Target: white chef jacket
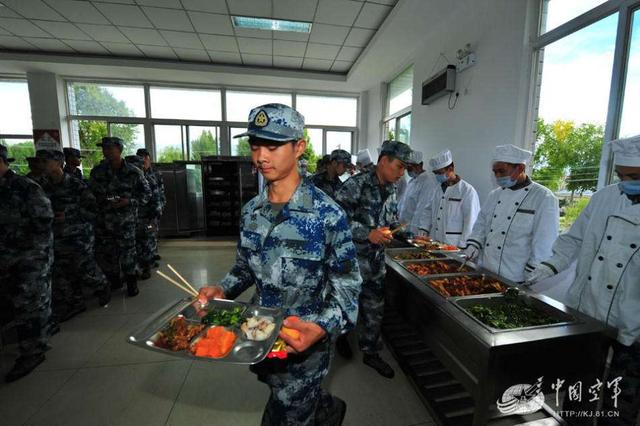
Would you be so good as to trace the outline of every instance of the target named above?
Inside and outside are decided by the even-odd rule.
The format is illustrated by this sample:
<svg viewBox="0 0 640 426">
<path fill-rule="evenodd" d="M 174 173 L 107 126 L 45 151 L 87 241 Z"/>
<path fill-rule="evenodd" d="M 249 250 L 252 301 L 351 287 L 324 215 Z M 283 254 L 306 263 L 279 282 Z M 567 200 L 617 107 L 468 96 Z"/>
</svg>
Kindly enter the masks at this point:
<svg viewBox="0 0 640 426">
<path fill-rule="evenodd" d="M 620 191 L 617 185 L 610 185 L 595 193 L 586 207 L 567 233 L 561 235 L 553 246 L 553 256 L 542 263 L 550 266 L 557 271 L 563 271 L 577 258 L 576 277 L 568 291 L 567 299 L 568 305 L 619 329 L 617 341 L 628 346 L 640 340 L 640 204 L 633 205 L 627 196 Z"/>
<path fill-rule="evenodd" d="M 409 181 L 403 195 L 398 204 L 398 216 L 401 223 L 410 224 L 416 209 L 422 189 L 425 184 L 432 184 L 436 179 L 428 175 L 432 174 L 425 171 L 410 180 Z"/>
<path fill-rule="evenodd" d="M 483 205 L 472 232 L 467 241 L 467 245 L 472 245 L 481 250 L 479 257 L 481 265 L 493 272 L 515 282 L 524 282 L 541 262 L 550 257 L 552 245 L 558 236 L 559 220 L 559 210 L 558 201 L 551 191 L 527 178 L 528 185 L 514 189 L 500 187 L 492 191 Z"/>
<path fill-rule="evenodd" d="M 437 181 L 434 174 L 430 172 L 425 172 L 415 178 L 416 183 L 411 200 L 407 199 L 404 208 L 404 217 L 400 216 L 401 223 L 410 223 L 409 230 L 415 234 L 424 234 L 430 230 L 431 224 L 431 213 L 429 209 L 437 192 L 440 191 L 440 185 Z"/>
<path fill-rule="evenodd" d="M 475 189 L 467 182 L 461 179 L 456 184 L 449 186 L 443 191 L 441 186 L 439 191 L 436 191 L 433 201 L 428 208 L 431 214 L 431 220 L 430 237 L 437 241 L 444 242 L 455 246 L 464 245 L 468 237 L 471 233 L 480 209 L 479 197 Z"/>
</svg>

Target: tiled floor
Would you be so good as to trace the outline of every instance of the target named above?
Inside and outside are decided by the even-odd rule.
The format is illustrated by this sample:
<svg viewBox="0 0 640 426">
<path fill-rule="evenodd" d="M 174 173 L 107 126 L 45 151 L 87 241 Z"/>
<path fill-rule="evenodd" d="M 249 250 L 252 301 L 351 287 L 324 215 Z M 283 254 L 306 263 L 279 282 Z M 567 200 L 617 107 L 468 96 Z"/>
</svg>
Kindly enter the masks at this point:
<svg viewBox="0 0 640 426">
<path fill-rule="evenodd" d="M 62 331 L 51 339 L 52 350 L 47 353 L 47 360 L 30 375 L 12 384 L 0 383 L 0 424 L 5 426 L 16 425 L 221 425 L 229 426 L 258 425 L 269 391 L 246 367 L 182 360 L 130 346 L 126 341 L 129 332 L 152 313 L 181 297 L 182 293 L 156 276 L 141 283 L 141 294 L 131 300 L 118 293 L 107 308 L 90 307 L 89 311 L 63 324 Z M 387 380 L 362 364 L 358 353 L 353 361 L 336 360 L 324 385 L 334 394 L 346 400 L 348 408 L 344 425 L 397 426 L 432 425 L 433 421 L 406 379 L 392 361 L 397 373 L 395 379 Z M 184 243 L 173 241 L 161 247 L 162 263 L 169 262 L 192 283 L 213 283 L 224 275 L 234 261 L 235 250 L 231 244 Z M 17 354 L 15 345 L 9 345 L 0 351 L 0 367 L 3 377 Z M 383 355 L 388 361 L 393 359 L 386 351 Z"/>
</svg>

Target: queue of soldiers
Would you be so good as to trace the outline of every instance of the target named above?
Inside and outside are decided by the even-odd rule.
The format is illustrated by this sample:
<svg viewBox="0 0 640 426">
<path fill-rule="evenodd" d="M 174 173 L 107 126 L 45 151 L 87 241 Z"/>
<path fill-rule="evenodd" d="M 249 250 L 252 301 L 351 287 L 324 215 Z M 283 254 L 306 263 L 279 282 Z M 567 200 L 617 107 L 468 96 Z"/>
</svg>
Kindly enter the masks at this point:
<svg viewBox="0 0 640 426">
<path fill-rule="evenodd" d="M 102 148 L 104 160 L 92 169 L 88 180 L 84 179 L 80 169 L 82 154 L 74 148 L 36 150 L 35 156 L 27 159 L 30 170 L 26 177 L 17 174 L 9 167 L 14 158 L 9 158 L 6 146 L 0 146 L 0 228 L 0 300 L 12 311 L 10 317 L 15 321 L 20 355 L 4 380 L 11 382 L 24 376 L 45 360 L 49 337 L 60 330 L 60 324 L 87 310 L 85 289 L 92 290 L 100 306 L 108 306 L 113 291 L 126 286 L 127 296 L 134 297 L 139 293 L 138 280 L 150 278 L 150 270 L 158 265 L 157 238 L 158 226 L 165 202 L 162 177 L 151 165 L 149 151 L 140 148 L 135 156 L 122 157 L 123 141 L 116 137 L 105 137 L 96 145 Z"/>
</svg>

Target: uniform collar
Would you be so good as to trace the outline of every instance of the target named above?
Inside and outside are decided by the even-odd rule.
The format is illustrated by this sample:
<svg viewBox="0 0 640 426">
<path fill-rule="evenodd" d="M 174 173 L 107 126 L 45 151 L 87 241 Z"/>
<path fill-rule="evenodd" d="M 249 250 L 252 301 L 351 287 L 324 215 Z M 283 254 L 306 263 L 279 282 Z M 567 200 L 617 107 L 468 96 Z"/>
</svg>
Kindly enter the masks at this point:
<svg viewBox="0 0 640 426">
<path fill-rule="evenodd" d="M 290 217 L 291 213 L 295 211 L 306 213 L 314 213 L 313 194 L 314 185 L 307 180 L 301 177 L 300 183 L 289 200 L 284 206 L 280 213 L 283 219 Z M 268 198 L 268 185 L 260 195 L 258 200 L 253 211 L 260 210 L 262 216 L 268 217 L 272 217 L 274 214 L 271 204 Z"/>
<path fill-rule="evenodd" d="M 0 186 L 5 186 L 3 185 L 8 184 L 8 181 L 12 179 L 16 174 L 12 169 L 8 169 L 4 176 L 0 178 Z"/>
<path fill-rule="evenodd" d="M 526 187 L 530 185 L 532 182 L 529 176 L 527 175 L 525 180 L 521 183 L 517 183 L 513 186 L 507 189 L 509 189 L 515 191 Z"/>
</svg>

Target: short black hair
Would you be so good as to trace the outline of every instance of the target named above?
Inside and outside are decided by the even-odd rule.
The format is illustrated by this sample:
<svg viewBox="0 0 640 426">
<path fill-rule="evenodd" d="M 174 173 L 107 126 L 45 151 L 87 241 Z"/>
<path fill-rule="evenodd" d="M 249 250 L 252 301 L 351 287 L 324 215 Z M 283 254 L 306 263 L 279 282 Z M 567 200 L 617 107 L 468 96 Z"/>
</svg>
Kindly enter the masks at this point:
<svg viewBox="0 0 640 426">
<path fill-rule="evenodd" d="M 294 145 L 299 141 L 296 139 L 284 141 L 277 141 L 269 139 L 262 138 L 255 136 L 249 136 L 248 141 L 249 145 L 272 146 L 281 146 L 287 143 L 291 143 Z"/>
</svg>

